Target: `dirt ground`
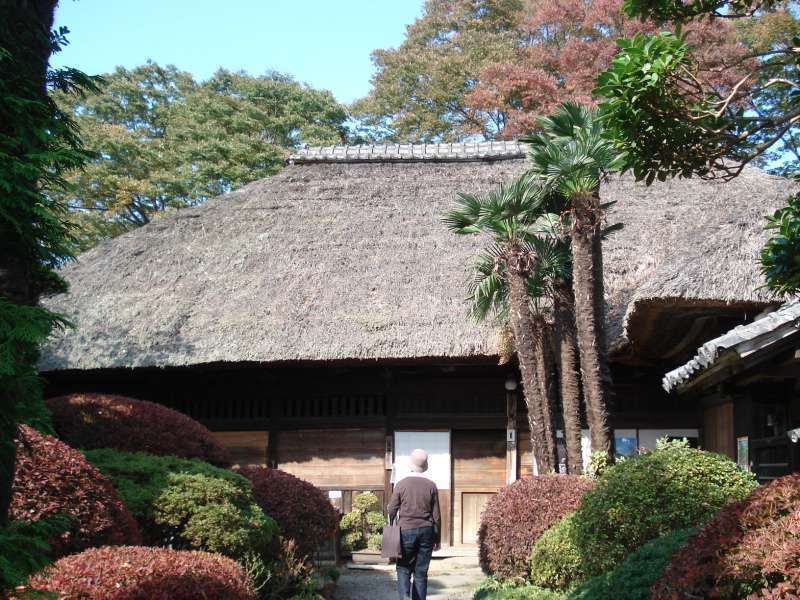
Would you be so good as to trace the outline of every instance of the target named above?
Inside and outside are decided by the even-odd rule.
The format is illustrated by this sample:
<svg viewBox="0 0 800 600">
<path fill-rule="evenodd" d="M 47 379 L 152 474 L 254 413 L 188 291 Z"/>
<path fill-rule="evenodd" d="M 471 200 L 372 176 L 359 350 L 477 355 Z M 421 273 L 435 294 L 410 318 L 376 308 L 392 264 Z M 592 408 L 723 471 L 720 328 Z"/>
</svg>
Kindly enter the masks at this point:
<svg viewBox="0 0 800 600">
<path fill-rule="evenodd" d="M 470 600 L 474 589 L 484 577 L 479 567 L 477 557 L 453 557 L 440 559 L 434 558 L 429 569 L 428 588 L 428 600 Z M 337 585 L 335 596 L 335 600 L 397 600 L 396 577 L 394 567 L 386 565 L 374 570 L 344 569 Z"/>
</svg>

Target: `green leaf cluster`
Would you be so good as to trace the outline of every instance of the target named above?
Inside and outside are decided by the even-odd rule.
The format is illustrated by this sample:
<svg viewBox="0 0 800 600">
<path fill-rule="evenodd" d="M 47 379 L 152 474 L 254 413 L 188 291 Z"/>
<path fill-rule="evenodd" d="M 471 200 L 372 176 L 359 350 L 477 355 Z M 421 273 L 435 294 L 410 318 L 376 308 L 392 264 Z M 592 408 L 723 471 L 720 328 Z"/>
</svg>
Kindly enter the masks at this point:
<svg viewBox="0 0 800 600">
<path fill-rule="evenodd" d="M 548 589 L 564 591 L 586 578 L 587 574 L 580 549 L 576 542 L 576 538 L 579 534 L 573 513 L 565 517 L 545 532 L 534 544 L 531 554 L 531 569 L 530 578 L 533 585 Z"/>
<path fill-rule="evenodd" d="M 68 520 L 63 518 L 50 518 L 34 522 L 26 521 L 14 521 L 0 528 L 0 590 L 8 590 L 17 585 L 24 583 L 30 575 L 39 571 L 50 563 L 50 549 L 49 540 L 68 529 Z"/>
<path fill-rule="evenodd" d="M 77 98 L 58 93 L 54 96 L 60 107 L 75 119 L 86 146 L 96 152 L 96 158 L 82 169 L 69 172 L 70 189 L 53 194 L 70 207 L 70 215 L 77 227 L 79 249 L 86 249 L 101 240 L 147 223 L 162 214 L 201 202 L 279 171 L 289 151 L 303 144 L 320 145 L 340 143 L 345 139 L 346 110 L 328 92 L 316 90 L 275 72 L 256 77 L 244 73 L 220 70 L 203 83 L 175 67 L 149 62 L 133 69 L 118 68 L 106 76 L 99 94 Z"/>
<path fill-rule="evenodd" d="M 789 198 L 787 206 L 780 209 L 767 218 L 767 224 L 765 228 L 772 235 L 761 251 L 760 257 L 761 269 L 766 281 L 766 287 L 773 292 L 780 295 L 797 293 L 800 289 L 800 193 Z"/>
<path fill-rule="evenodd" d="M 271 551 L 271 544 L 278 532 L 278 527 L 274 520 L 264 514 L 255 502 L 250 482 L 243 476 L 194 459 L 182 459 L 170 456 L 155 456 L 142 453 L 129 453 L 108 449 L 86 450 L 87 459 L 112 481 L 126 505 L 139 523 L 144 537 L 149 543 L 217 552 L 239 559 L 249 552 L 262 555 Z"/>
<path fill-rule="evenodd" d="M 371 492 L 366 492 L 357 495 L 353 502 L 352 510 L 344 515 L 340 522 L 343 548 L 351 552 L 366 548 L 379 549 L 382 541 L 382 532 L 386 522 L 377 495 Z"/>
</svg>

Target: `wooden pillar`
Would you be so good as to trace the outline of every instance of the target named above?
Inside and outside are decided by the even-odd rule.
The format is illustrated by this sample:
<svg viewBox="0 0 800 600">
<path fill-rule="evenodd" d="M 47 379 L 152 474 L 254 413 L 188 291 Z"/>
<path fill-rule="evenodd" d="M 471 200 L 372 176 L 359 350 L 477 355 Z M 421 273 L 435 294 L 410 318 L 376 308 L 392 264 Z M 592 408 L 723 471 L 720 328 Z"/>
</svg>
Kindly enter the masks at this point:
<svg viewBox="0 0 800 600">
<path fill-rule="evenodd" d="M 507 417 L 506 440 L 506 483 L 510 484 L 516 481 L 518 469 L 517 464 L 517 430 L 516 426 L 517 412 L 517 399 L 515 391 L 511 390 L 506 392 L 506 409 Z"/>
</svg>

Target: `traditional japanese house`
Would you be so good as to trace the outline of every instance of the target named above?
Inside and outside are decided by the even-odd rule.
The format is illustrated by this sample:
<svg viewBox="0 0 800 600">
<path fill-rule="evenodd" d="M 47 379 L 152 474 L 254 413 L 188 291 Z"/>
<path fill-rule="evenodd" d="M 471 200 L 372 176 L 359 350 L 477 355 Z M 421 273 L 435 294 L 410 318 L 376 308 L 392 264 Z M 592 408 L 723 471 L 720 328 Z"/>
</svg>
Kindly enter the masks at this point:
<svg viewBox="0 0 800 600">
<path fill-rule="evenodd" d="M 100 244 L 62 269 L 72 291 L 46 301 L 49 308 L 65 314 L 77 325 L 47 345 L 40 366 L 51 394 L 81 391 L 115 392 L 163 403 L 202 421 L 232 448 L 239 463 L 269 463 L 328 489 L 331 499 L 347 510 L 355 492 L 374 490 L 384 499 L 403 472 L 404 458 L 414 446 L 428 449 L 445 510 L 445 543 L 474 543 L 481 506 L 504 484 L 532 471 L 529 434 L 515 364 L 499 364 L 496 327 L 468 321 L 464 287 L 481 240 L 452 235 L 440 221 L 458 191 L 481 193 L 526 171 L 524 148 L 515 142 L 308 148 L 291 157 L 281 173 Z M 688 359 L 698 344 L 750 319 L 770 304 L 762 290 L 756 256 L 763 242 L 763 216 L 780 206 L 790 185 L 786 180 L 749 168 L 731 184 L 678 180 L 648 187 L 627 177 L 614 177 L 601 188 L 604 201 L 617 201 L 607 218 L 625 225 L 604 243 L 608 320 L 616 394 L 613 417 L 618 452 L 625 453 L 667 434 L 704 443 L 704 410 L 694 399 L 668 396 L 661 387 L 661 374 Z"/>
<path fill-rule="evenodd" d="M 769 309 L 755 319 L 703 344 L 691 360 L 666 374 L 663 381 L 664 389 L 689 399 L 700 405 L 703 411 L 704 447 L 735 458 L 740 465 L 753 471 L 760 481 L 764 482 L 800 469 L 800 336 L 800 301 L 793 300 L 773 311 Z"/>
</svg>

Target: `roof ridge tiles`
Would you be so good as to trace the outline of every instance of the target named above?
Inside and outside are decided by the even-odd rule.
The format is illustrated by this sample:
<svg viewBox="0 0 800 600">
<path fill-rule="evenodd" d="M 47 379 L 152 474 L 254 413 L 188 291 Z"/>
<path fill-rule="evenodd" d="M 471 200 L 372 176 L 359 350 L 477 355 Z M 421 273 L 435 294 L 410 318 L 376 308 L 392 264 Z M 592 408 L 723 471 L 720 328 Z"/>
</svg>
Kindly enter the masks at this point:
<svg viewBox="0 0 800 600">
<path fill-rule="evenodd" d="M 525 156 L 525 145 L 519 141 L 474 141 L 413 144 L 405 143 L 348 145 L 320 146 L 303 146 L 287 158 L 287 164 L 330 162 L 382 162 L 438 160 L 444 161 L 461 160 L 484 160 L 521 158 Z"/>
</svg>

